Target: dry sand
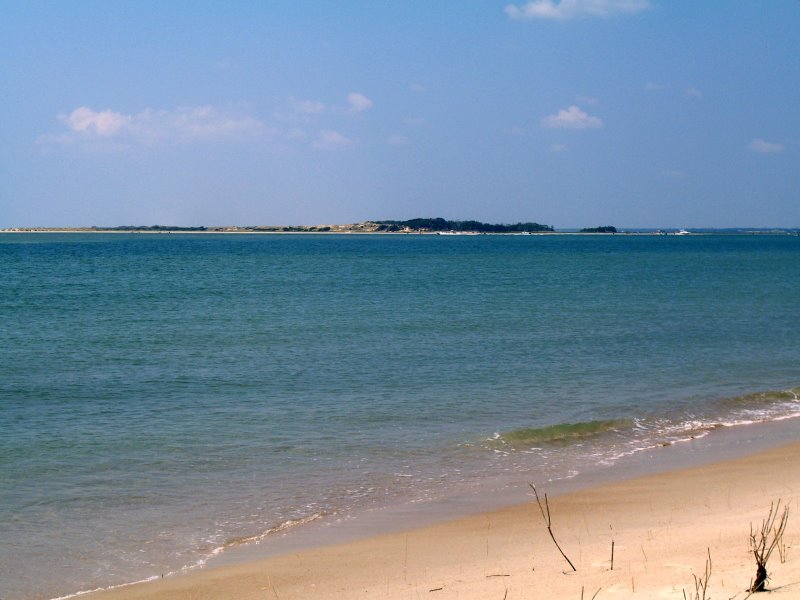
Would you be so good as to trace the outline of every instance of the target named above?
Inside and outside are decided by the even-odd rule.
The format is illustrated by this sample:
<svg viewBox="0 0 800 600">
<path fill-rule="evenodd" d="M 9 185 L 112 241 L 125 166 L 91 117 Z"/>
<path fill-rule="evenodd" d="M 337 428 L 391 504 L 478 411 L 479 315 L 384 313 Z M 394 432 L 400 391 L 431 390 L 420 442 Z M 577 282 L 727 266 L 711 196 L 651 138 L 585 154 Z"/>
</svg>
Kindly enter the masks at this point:
<svg viewBox="0 0 800 600">
<path fill-rule="evenodd" d="M 613 483 L 550 498 L 554 535 L 577 569 L 574 573 L 551 541 L 536 502 L 413 530 L 229 566 L 209 568 L 184 575 L 88 595 L 91 600 L 315 599 L 324 598 L 509 600 L 548 598 L 574 599 L 653 598 L 693 598 L 693 574 L 703 575 L 708 551 L 714 564 L 706 599 L 744 598 L 756 569 L 747 545 L 751 523 L 758 526 L 773 502 L 780 499 L 792 509 L 785 538 L 785 563 L 776 551 L 769 564 L 771 594 L 784 598 L 800 598 L 800 444 L 793 444 L 743 458 Z M 614 564 L 611 570 L 612 541 L 614 545 Z"/>
</svg>

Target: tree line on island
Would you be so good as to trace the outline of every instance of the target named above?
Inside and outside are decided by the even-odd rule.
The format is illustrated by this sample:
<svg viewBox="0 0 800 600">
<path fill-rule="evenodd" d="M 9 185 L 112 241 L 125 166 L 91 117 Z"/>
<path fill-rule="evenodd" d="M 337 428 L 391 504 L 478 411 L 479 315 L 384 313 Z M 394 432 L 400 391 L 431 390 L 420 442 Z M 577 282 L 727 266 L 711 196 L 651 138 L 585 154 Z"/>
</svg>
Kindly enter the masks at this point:
<svg viewBox="0 0 800 600">
<path fill-rule="evenodd" d="M 440 232 L 445 231 L 491 233 L 516 233 L 539 232 L 550 232 L 554 231 L 552 226 L 531 222 L 511 224 L 491 224 L 473 220 L 458 221 L 441 218 L 417 218 L 409 220 L 391 220 L 373 221 L 377 226 L 376 231 L 394 232 L 399 231 L 425 231 Z"/>
<path fill-rule="evenodd" d="M 580 229 L 580 233 L 617 233 L 616 227 L 612 226 L 599 226 L 601 227 L 587 228 Z"/>
<path fill-rule="evenodd" d="M 89 228 L 90 230 L 101 231 L 118 231 L 122 232 L 131 231 L 141 231 L 164 232 L 178 231 L 185 232 L 204 232 L 209 230 L 209 228 L 202 226 L 176 226 L 154 225 L 149 226 L 145 225 L 119 225 L 121 226 L 103 227 L 93 226 Z"/>
<path fill-rule="evenodd" d="M 440 218 L 416 218 L 408 220 L 372 220 L 346 225 L 326 225 L 272 226 L 266 225 L 217 227 L 219 226 L 199 226 L 195 227 L 155 225 L 147 226 L 138 226 L 124 225 L 112 227 L 90 227 L 96 231 L 149 232 L 215 232 L 238 231 L 263 232 L 359 232 L 367 233 L 382 232 L 463 232 L 494 233 L 515 233 L 554 232 L 554 227 L 533 222 L 510 224 L 493 224 L 472 220 L 459 221 Z"/>
<path fill-rule="evenodd" d="M 447 232 L 492 233 L 522 233 L 555 232 L 553 226 L 532 222 L 520 222 L 513 224 L 495 224 L 472 220 L 450 220 L 439 217 L 437 218 L 417 218 L 406 220 L 372 220 L 348 225 L 284 226 L 257 225 L 253 226 L 205 226 L 125 225 L 110 227 L 90 227 L 89 230 L 100 231 L 145 232 L 228 232 L 232 231 L 269 232 L 362 232 L 367 233 L 390 232 Z M 618 229 L 612 225 L 580 229 L 580 233 L 617 233 Z"/>
</svg>

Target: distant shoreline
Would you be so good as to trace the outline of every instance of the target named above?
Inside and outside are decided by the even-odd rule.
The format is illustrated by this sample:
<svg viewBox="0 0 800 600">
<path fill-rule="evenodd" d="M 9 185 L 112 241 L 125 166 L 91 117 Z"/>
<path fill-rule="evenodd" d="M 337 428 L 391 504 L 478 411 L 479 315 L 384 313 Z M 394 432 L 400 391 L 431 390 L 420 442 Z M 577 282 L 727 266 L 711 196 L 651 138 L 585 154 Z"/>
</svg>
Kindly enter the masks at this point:
<svg viewBox="0 0 800 600">
<path fill-rule="evenodd" d="M 586 232 L 567 230 L 524 232 L 489 232 L 467 231 L 461 232 L 414 230 L 410 231 L 371 231 L 360 229 L 347 229 L 325 230 L 292 228 L 291 230 L 273 229 L 222 227 L 213 227 L 202 229 L 187 229 L 181 228 L 157 230 L 143 229 L 30 227 L 0 229 L 0 234 L 127 234 L 150 235 L 276 235 L 378 235 L 405 236 L 409 235 L 446 236 L 471 236 L 490 235 L 513 236 L 551 236 L 556 235 L 613 237 L 614 236 L 669 236 L 684 235 L 673 229 L 659 230 L 622 230 L 615 233 L 597 232 Z M 744 229 L 706 229 L 690 230 L 689 235 L 800 235 L 800 229 L 794 228 Z"/>
</svg>

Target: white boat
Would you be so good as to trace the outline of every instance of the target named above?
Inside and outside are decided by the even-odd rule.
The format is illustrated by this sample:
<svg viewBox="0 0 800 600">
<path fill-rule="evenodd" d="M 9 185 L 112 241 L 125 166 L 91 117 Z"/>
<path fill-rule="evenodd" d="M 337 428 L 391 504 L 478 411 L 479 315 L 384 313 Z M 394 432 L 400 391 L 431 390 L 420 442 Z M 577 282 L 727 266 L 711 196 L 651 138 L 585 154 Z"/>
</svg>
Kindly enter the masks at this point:
<svg viewBox="0 0 800 600">
<path fill-rule="evenodd" d="M 674 234 L 677 235 L 686 235 L 690 234 L 690 232 L 684 229 L 680 229 L 679 231 Z"/>
</svg>

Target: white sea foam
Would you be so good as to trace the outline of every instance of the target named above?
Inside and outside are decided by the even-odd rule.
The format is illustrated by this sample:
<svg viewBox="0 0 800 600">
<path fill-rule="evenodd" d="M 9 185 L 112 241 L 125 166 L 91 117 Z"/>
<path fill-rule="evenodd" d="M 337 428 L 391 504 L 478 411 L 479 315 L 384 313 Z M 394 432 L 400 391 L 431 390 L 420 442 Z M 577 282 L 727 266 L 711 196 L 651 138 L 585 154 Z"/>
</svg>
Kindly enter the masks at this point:
<svg viewBox="0 0 800 600">
<path fill-rule="evenodd" d="M 233 547 L 248 544 L 258 544 L 269 536 L 288 531 L 292 528 L 310 523 L 324 517 L 324 513 L 316 513 L 303 518 L 288 520 L 259 534 L 234 540 L 214 548 L 195 562 L 172 571 L 130 582 L 75 592 L 70 594 L 53 598 L 50 600 L 66 600 L 92 593 L 117 589 L 170 577 L 204 567 L 212 559 Z"/>
</svg>

